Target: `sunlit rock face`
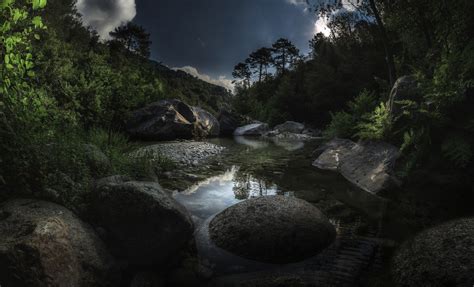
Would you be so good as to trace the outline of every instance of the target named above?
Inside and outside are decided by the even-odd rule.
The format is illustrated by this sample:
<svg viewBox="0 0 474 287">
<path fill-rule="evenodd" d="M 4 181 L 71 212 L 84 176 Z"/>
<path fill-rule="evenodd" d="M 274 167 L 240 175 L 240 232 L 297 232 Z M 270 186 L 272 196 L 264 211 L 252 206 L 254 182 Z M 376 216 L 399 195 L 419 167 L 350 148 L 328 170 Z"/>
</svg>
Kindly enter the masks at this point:
<svg viewBox="0 0 474 287">
<path fill-rule="evenodd" d="M 315 255 L 330 245 L 335 238 L 336 233 L 334 228 L 329 222 L 325 215 L 317 208 L 303 200 L 279 195 L 253 198 L 242 202 L 231 207 L 218 214 L 210 223 L 209 230 L 212 241 L 218 246 L 239 256 L 259 261 L 273 263 L 281 263 L 296 262 Z"/>
</svg>

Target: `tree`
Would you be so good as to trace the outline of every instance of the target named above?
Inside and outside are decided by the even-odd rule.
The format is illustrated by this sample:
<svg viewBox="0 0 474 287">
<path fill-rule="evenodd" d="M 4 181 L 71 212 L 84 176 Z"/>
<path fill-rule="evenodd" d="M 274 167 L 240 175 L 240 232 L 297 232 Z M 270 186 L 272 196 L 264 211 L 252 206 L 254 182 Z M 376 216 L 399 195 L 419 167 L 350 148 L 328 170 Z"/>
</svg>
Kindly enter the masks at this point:
<svg viewBox="0 0 474 287">
<path fill-rule="evenodd" d="M 330 18 L 334 16 L 335 12 L 339 11 L 345 6 L 349 6 L 362 16 L 367 18 L 367 21 L 371 21 L 370 18 L 375 19 L 379 32 L 379 38 L 383 45 L 387 69 L 388 78 L 391 86 L 394 84 L 397 77 L 397 73 L 394 58 L 394 53 L 393 53 L 390 40 L 378 6 L 377 5 L 376 0 L 336 0 L 332 1 L 322 1 L 314 8 L 321 16 Z"/>
<path fill-rule="evenodd" d="M 261 48 L 256 51 L 250 54 L 249 58 L 246 61 L 247 64 L 249 64 L 251 69 L 254 69 L 253 73 L 258 75 L 258 82 L 260 83 L 262 80 L 263 76 L 267 77 L 268 73 L 267 69 L 270 64 L 272 61 L 272 53 L 271 55 L 272 50 L 269 48 Z"/>
<path fill-rule="evenodd" d="M 277 70 L 277 74 L 283 74 L 287 70 L 287 66 L 294 64 L 295 60 L 299 59 L 299 50 L 295 47 L 293 43 L 287 39 L 281 38 L 275 42 L 272 46 L 273 58 L 273 62 Z"/>
<path fill-rule="evenodd" d="M 232 74 L 234 78 L 239 79 L 243 83 L 243 87 L 245 88 L 249 88 L 250 86 L 250 79 L 252 74 L 249 66 L 247 63 L 243 63 L 241 62 L 236 65 Z"/>
<path fill-rule="evenodd" d="M 114 31 L 110 32 L 110 36 L 114 39 L 113 41 L 119 44 L 128 50 L 142 57 L 147 58 L 150 56 L 150 44 L 151 46 L 150 35 L 143 27 L 137 25 L 131 22 L 116 28 Z"/>
</svg>

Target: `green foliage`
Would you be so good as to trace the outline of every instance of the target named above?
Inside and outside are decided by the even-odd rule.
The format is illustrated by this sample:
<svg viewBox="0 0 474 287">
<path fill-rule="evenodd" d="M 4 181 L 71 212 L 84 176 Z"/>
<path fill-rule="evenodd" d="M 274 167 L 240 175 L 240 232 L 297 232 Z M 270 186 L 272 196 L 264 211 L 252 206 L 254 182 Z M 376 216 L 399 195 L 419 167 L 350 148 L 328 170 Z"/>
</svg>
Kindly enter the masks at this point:
<svg viewBox="0 0 474 287">
<path fill-rule="evenodd" d="M 331 121 L 328 127 L 324 130 L 323 135 L 326 139 L 339 138 L 351 138 L 354 134 L 354 124 L 355 124 L 353 116 L 345 111 L 334 113 L 331 114 Z"/>
<path fill-rule="evenodd" d="M 377 106 L 377 96 L 364 89 L 352 102 L 351 100 L 347 105 L 349 111 L 342 111 L 334 113 L 331 113 L 331 121 L 330 123 L 323 133 L 325 138 L 331 139 L 335 137 L 344 138 L 351 138 L 358 132 L 357 127 L 364 118 L 370 117 L 368 114 L 372 112 Z"/>
<path fill-rule="evenodd" d="M 456 167 L 463 168 L 467 166 L 471 162 L 473 155 L 472 147 L 469 141 L 463 137 L 459 136 L 448 137 L 442 144 L 442 148 L 443 156 L 455 164 Z"/>
<path fill-rule="evenodd" d="M 106 130 L 94 128 L 88 133 L 88 141 L 101 149 L 109 158 L 112 166 L 112 173 L 127 175 L 133 178 L 154 178 L 158 173 L 176 168 L 173 162 L 167 158 L 157 155 L 152 156 L 145 154 L 138 156 L 131 155 L 133 151 L 139 148 L 139 145 L 130 141 L 128 137 L 121 133 L 117 132 L 107 132 Z"/>
<path fill-rule="evenodd" d="M 390 131 L 391 124 L 389 112 L 385 104 L 381 103 L 376 108 L 372 114 L 368 114 L 362 118 L 362 122 L 357 125 L 357 131 L 356 136 L 363 140 L 382 140 L 387 139 Z"/>
</svg>

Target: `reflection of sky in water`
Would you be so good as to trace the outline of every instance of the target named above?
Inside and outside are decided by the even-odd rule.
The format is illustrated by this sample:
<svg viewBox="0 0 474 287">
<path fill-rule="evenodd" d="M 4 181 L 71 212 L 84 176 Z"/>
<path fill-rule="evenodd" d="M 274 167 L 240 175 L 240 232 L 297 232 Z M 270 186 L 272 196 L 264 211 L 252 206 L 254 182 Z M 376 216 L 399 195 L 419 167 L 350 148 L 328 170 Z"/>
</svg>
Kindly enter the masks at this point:
<svg viewBox="0 0 474 287">
<path fill-rule="evenodd" d="M 174 194 L 175 199 L 185 206 L 193 216 L 205 219 L 212 215 L 221 211 L 245 199 L 258 196 L 275 195 L 278 191 L 277 187 L 272 184 L 268 184 L 248 174 L 239 173 L 238 168 L 234 167 L 221 175 L 209 178 L 192 186 L 184 192 Z"/>
</svg>

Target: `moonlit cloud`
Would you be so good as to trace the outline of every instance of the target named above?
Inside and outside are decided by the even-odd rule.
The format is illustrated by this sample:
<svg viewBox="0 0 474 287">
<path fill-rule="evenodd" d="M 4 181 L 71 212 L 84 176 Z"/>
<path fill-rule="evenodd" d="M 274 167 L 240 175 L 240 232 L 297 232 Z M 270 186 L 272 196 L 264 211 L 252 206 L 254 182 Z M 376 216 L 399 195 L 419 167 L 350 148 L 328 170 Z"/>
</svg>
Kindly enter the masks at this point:
<svg viewBox="0 0 474 287">
<path fill-rule="evenodd" d="M 117 27 L 133 20 L 136 15 L 136 5 L 135 0 L 78 0 L 76 5 L 78 10 L 82 17 L 84 25 L 90 26 L 96 30 L 102 39 L 109 39 L 109 32 L 113 31 Z"/>
<path fill-rule="evenodd" d="M 201 74 L 195 67 L 189 66 L 183 66 L 185 67 L 177 68 L 173 68 L 173 70 L 180 70 L 185 72 L 206 82 L 226 88 L 228 90 L 233 91 L 234 89 L 234 84 L 233 84 L 231 79 L 227 79 L 227 77 L 225 76 L 220 76 L 216 79 L 211 77 L 210 76 L 205 74 Z"/>
<path fill-rule="evenodd" d="M 322 33 L 323 35 L 327 37 L 330 36 L 331 32 L 330 28 L 328 26 L 329 20 L 325 17 L 319 17 L 314 26 L 314 34 Z"/>
<path fill-rule="evenodd" d="M 300 5 L 307 6 L 308 4 L 307 0 L 286 0 L 286 2 L 290 3 L 288 4 L 296 5 Z"/>
</svg>

